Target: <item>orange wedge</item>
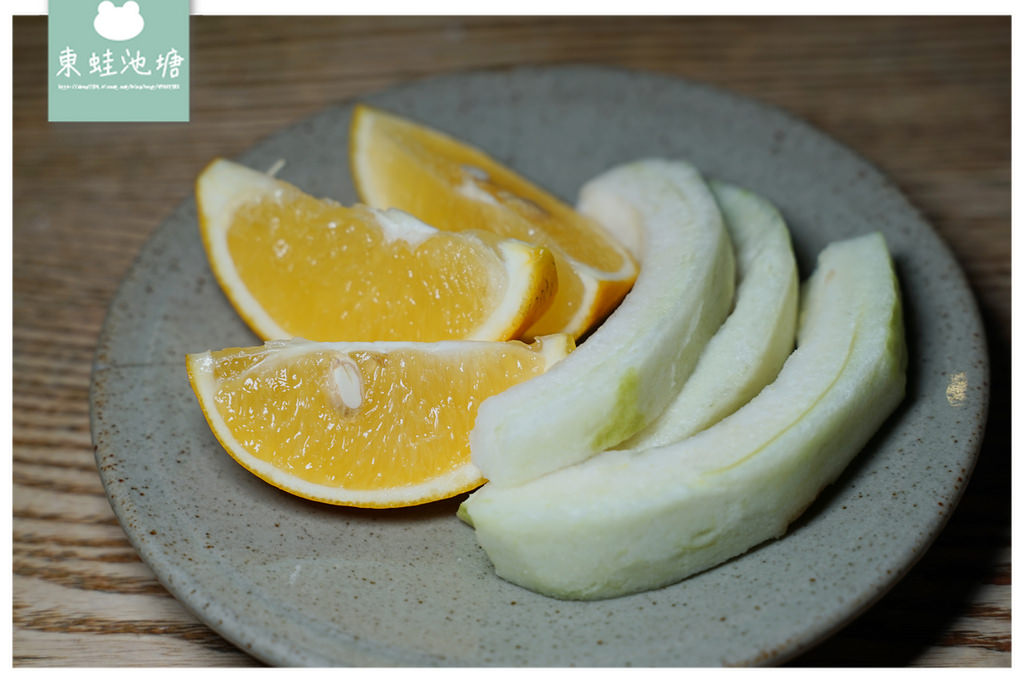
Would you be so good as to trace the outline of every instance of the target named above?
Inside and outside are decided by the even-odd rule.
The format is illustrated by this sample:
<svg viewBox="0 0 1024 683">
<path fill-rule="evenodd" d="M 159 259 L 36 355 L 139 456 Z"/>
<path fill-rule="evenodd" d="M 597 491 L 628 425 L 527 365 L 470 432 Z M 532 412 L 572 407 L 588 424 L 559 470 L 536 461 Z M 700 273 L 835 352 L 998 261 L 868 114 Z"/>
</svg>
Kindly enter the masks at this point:
<svg viewBox="0 0 1024 683">
<path fill-rule="evenodd" d="M 442 230 L 459 231 L 471 228 L 492 231 L 495 235 L 541 245 L 553 251 L 558 274 L 558 290 L 548 311 L 528 329 L 528 336 L 563 332 L 579 337 L 608 314 L 628 292 L 637 274 L 637 265 L 626 249 L 599 225 L 477 149 L 437 131 L 365 105 L 355 107 L 350 132 L 350 161 L 355 184 L 362 200 L 373 207 L 401 209 Z"/>
<path fill-rule="evenodd" d="M 333 201 L 311 197 L 290 184 L 226 160 L 215 160 L 200 175 L 195 186 L 200 228 L 212 270 L 232 304 L 254 331 L 265 339 L 300 337 L 316 340 L 431 341 L 450 339 L 504 340 L 519 337 L 548 307 L 557 288 L 554 256 L 544 248 L 482 232 L 451 233 L 437 230 L 398 210 L 379 211 L 363 206 L 345 207 Z"/>
<path fill-rule="evenodd" d="M 260 347 L 235 348 L 189 355 L 186 363 L 191 384 L 212 431 L 230 455 L 245 468 L 276 487 L 308 499 L 339 505 L 379 508 L 411 505 L 447 498 L 479 486 L 485 480 L 471 462 L 468 436 L 481 401 L 511 386 L 537 376 L 571 352 L 575 345 L 569 335 L 552 335 L 528 345 L 521 342 L 444 341 L 438 342 L 317 343 L 304 340 L 272 341 Z"/>
</svg>

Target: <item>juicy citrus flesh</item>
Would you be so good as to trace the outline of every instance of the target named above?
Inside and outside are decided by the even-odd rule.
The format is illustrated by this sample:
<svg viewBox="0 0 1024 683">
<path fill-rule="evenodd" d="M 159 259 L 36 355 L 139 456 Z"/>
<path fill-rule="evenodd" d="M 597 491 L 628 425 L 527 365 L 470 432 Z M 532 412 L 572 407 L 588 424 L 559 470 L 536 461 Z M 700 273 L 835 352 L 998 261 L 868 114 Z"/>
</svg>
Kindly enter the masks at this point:
<svg viewBox="0 0 1024 683">
<path fill-rule="evenodd" d="M 279 201 L 268 199 L 250 204 L 239 211 L 227 235 L 229 248 L 240 276 L 271 317 L 292 334 L 319 340 L 354 339 L 377 340 L 432 340 L 464 338 L 481 325 L 500 295 L 504 282 L 492 251 L 484 244 L 454 238 L 448 233 L 437 233 L 415 246 L 397 240 L 389 244 L 370 213 L 298 195 Z M 440 317 L 423 302 L 446 301 L 447 315 Z"/>
<path fill-rule="evenodd" d="M 315 198 L 284 182 L 255 189 L 223 217 L 206 217 L 203 225 L 207 233 L 224 230 L 226 265 L 211 257 L 224 289 L 247 321 L 264 339 L 300 337 L 316 340 L 383 340 L 506 339 L 518 336 L 546 310 L 557 284 L 553 259 L 546 250 L 504 243 L 490 235 L 453 234 L 422 226 L 408 235 L 381 222 L 392 220 L 386 215 L 363 206 L 345 207 L 334 201 Z M 514 248 L 517 265 L 510 265 L 509 250 Z M 244 288 L 246 296 L 231 296 Z"/>
<path fill-rule="evenodd" d="M 464 229 L 484 225 L 497 234 L 564 250 L 570 256 L 599 270 L 615 272 L 624 266 L 628 257 L 594 222 L 476 149 L 431 129 L 368 107 L 360 107 L 361 116 L 372 116 L 374 154 L 366 161 L 374 166 L 372 183 L 391 200 L 391 206 L 401 208 L 442 229 Z"/>
<path fill-rule="evenodd" d="M 628 290 L 636 276 L 637 266 L 627 251 L 598 224 L 477 149 L 430 128 L 361 104 L 356 108 L 352 125 L 350 156 L 356 185 L 362 199 L 372 206 L 400 208 L 443 230 L 486 229 L 494 234 L 548 247 L 555 253 L 559 291 L 549 311 L 533 330 L 537 335 L 558 331 L 579 335 L 613 309 Z"/>
<path fill-rule="evenodd" d="M 567 337 L 539 341 L 529 346 L 520 342 L 482 342 L 323 344 L 304 341 L 274 342 L 260 347 L 232 348 L 188 356 L 189 375 L 211 428 L 233 458 L 268 482 L 305 498 L 358 507 L 390 507 L 439 500 L 474 488 L 485 481 L 470 461 L 469 436 L 479 404 L 489 396 L 542 373 L 557 358 L 571 351 L 571 340 Z"/>
</svg>

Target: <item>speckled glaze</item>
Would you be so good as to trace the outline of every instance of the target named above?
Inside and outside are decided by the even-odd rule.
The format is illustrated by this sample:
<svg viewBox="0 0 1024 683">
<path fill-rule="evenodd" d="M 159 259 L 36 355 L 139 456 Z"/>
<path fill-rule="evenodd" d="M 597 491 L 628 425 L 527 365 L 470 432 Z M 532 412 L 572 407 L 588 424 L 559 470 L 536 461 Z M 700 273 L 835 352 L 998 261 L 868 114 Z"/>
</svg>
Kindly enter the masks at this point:
<svg viewBox="0 0 1024 683">
<path fill-rule="evenodd" d="M 886 234 L 902 284 L 910 359 L 907 399 L 834 486 L 830 486 L 784 537 L 670 588 L 599 602 L 564 602 L 544 597 L 497 579 L 470 529 L 454 517 L 460 499 L 409 509 L 377 512 L 344 509 L 303 501 L 268 486 L 239 467 L 213 439 L 189 386 L 183 362 L 186 352 L 259 343 L 231 308 L 212 277 L 199 238 L 193 201 L 179 206 L 148 243 L 111 305 L 93 368 L 92 421 L 97 463 L 113 509 L 138 551 L 165 586 L 197 616 L 239 647 L 268 663 L 287 665 L 502 665 L 563 666 L 753 665 L 779 663 L 816 644 L 870 606 L 910 568 L 940 531 L 966 485 L 983 434 L 988 398 L 988 366 L 981 322 L 964 277 L 947 248 L 893 185 L 862 159 L 800 121 L 774 109 L 716 89 L 658 75 L 588 67 L 561 67 L 457 74 L 413 83 L 366 97 L 365 101 L 458 134 L 572 202 L 581 183 L 612 165 L 645 156 L 684 157 L 713 176 L 753 189 L 776 203 L 789 222 L 803 276 L 826 243 L 877 229 Z M 346 158 L 351 104 L 345 102 L 255 145 L 238 160 L 262 170 L 285 158 L 280 176 L 315 194 L 356 201 Z"/>
</svg>

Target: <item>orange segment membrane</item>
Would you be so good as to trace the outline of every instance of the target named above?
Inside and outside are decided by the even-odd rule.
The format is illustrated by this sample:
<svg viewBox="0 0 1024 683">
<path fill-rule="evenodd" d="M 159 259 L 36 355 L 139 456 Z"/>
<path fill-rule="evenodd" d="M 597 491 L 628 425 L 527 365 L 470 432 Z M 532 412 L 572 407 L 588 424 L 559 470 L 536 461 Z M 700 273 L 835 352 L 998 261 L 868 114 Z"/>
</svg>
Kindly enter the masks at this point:
<svg viewBox="0 0 1024 683">
<path fill-rule="evenodd" d="M 376 218 L 364 207 L 347 208 L 333 202 L 315 199 L 297 191 L 284 191 L 239 208 L 227 233 L 228 248 L 239 276 L 267 313 L 285 330 L 302 330 L 302 336 L 319 341 L 336 341 L 336 329 L 359 329 L 364 337 L 353 341 L 402 340 L 432 341 L 465 337 L 481 324 L 492 308 L 482 303 L 497 301 L 505 284 L 494 277 L 501 269 L 484 267 L 500 260 L 494 250 L 481 242 L 458 239 L 439 231 L 412 243 L 399 239 L 390 240 L 376 225 Z M 446 301 L 449 311 L 443 320 L 436 319 L 437 301 Z M 433 331 L 424 338 L 424 330 Z"/>
<path fill-rule="evenodd" d="M 376 114 L 375 125 L 386 128 L 386 135 L 376 136 L 375 143 L 379 146 L 372 161 L 380 170 L 376 177 L 387 184 L 387 194 L 393 206 L 399 206 L 432 225 L 447 230 L 485 227 L 496 234 L 550 247 L 558 247 L 576 259 L 601 271 L 618 272 L 625 263 L 623 251 L 605 235 L 603 228 L 479 151 L 436 132 L 418 127 L 408 132 L 401 123 L 389 121 L 388 115 Z M 414 164 L 387 162 L 412 157 Z M 459 225 L 452 225 L 452 216 L 458 216 Z"/>
</svg>

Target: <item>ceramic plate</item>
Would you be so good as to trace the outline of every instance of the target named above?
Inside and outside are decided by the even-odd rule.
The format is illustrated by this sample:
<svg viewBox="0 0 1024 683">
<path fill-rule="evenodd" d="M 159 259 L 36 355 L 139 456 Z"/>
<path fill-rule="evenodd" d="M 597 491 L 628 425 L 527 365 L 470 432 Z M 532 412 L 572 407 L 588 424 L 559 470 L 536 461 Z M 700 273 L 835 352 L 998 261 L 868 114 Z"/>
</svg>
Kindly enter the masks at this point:
<svg viewBox="0 0 1024 683">
<path fill-rule="evenodd" d="M 457 74 L 421 81 L 366 97 L 365 101 L 457 134 L 570 201 L 584 181 L 615 164 L 647 156 L 686 157 L 712 176 L 751 188 L 776 203 L 789 222 L 802 275 L 806 276 L 819 250 L 832 241 L 880 229 L 888 239 L 902 284 L 910 358 L 907 399 L 834 486 L 830 487 L 783 538 L 673 586 L 624 598 L 593 602 L 564 602 L 541 596 L 498 579 L 470 529 L 453 516 L 460 499 L 394 512 L 349 510 L 308 502 L 278 491 L 243 470 L 221 449 L 205 422 L 185 376 L 185 353 L 259 343 L 220 293 L 200 244 L 193 201 L 180 205 L 146 245 L 111 305 L 93 368 L 92 419 L 97 461 L 111 504 L 133 544 L 164 585 L 205 623 L 245 651 L 268 663 L 287 665 L 750 665 L 782 662 L 827 637 L 872 604 L 910 568 L 940 531 L 965 487 L 982 435 L 987 403 L 987 360 L 981 322 L 964 277 L 947 248 L 893 185 L 857 156 L 807 125 L 779 111 L 720 90 L 652 74 L 584 67 L 561 67 Z M 346 159 L 351 103 L 342 104 L 279 132 L 239 157 L 257 170 L 287 161 L 279 176 L 316 195 L 356 201 Z"/>
</svg>

